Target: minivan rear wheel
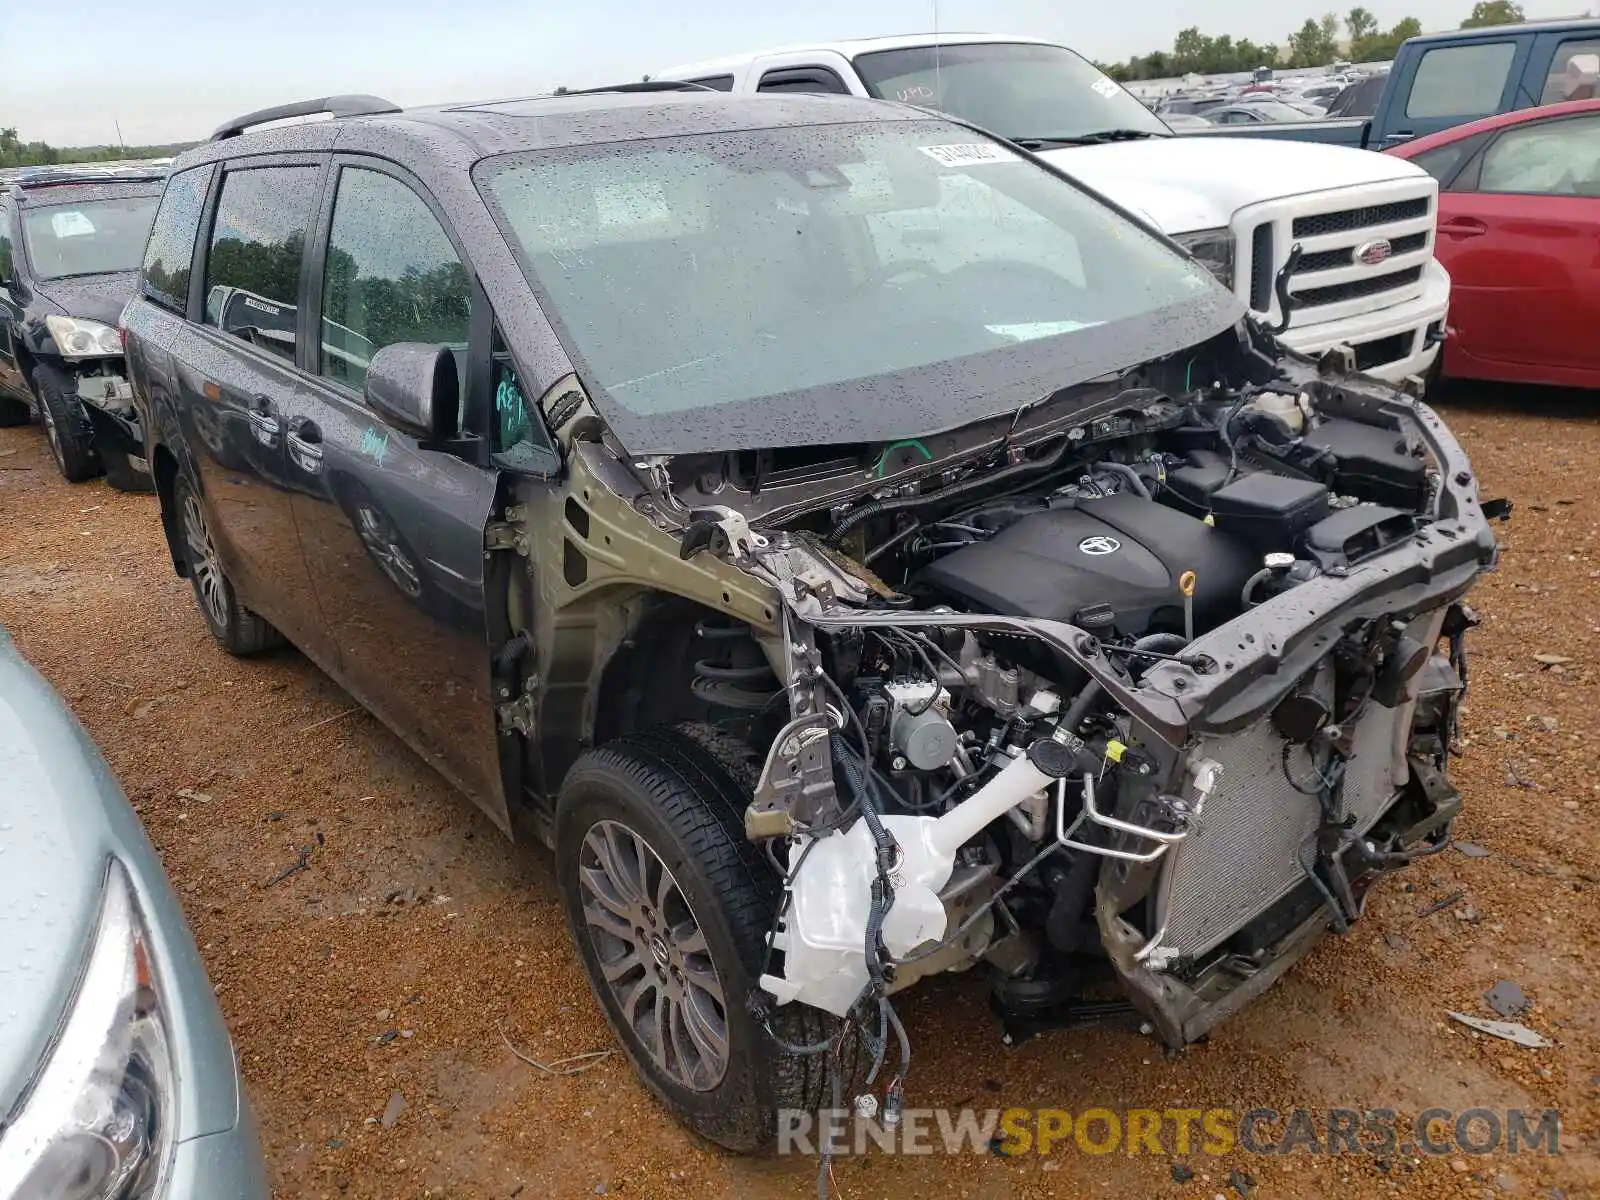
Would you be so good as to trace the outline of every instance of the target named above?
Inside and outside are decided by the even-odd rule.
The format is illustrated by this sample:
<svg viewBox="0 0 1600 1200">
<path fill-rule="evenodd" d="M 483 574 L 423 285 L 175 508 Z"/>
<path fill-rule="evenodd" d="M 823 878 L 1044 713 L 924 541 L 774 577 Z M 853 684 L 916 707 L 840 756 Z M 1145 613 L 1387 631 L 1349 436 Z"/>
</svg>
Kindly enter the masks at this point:
<svg viewBox="0 0 1600 1200">
<path fill-rule="evenodd" d="M 780 878 L 741 827 L 749 792 L 725 756 L 690 728 L 633 732 L 587 753 L 571 768 L 558 797 L 555 826 L 556 874 L 568 925 L 595 997 L 638 1076 L 683 1123 L 713 1141 L 735 1151 L 761 1151 L 776 1135 L 779 1109 L 814 1110 L 824 1102 L 832 1053 L 797 1054 L 778 1045 L 746 1003 L 758 988 L 766 940 L 781 890 Z M 839 1031 L 833 1017 L 793 1003 L 771 1011 L 770 1028 L 791 1045 L 822 1043 Z M 849 1036 L 840 1057 L 845 1087 L 856 1073 L 860 1044 Z"/>
<path fill-rule="evenodd" d="M 238 602 L 232 585 L 221 567 L 198 490 L 187 476 L 180 474 L 175 483 L 173 498 L 189 576 L 200 611 L 217 643 L 231 655 L 248 656 L 282 645 L 284 638 L 271 624 Z"/>
</svg>

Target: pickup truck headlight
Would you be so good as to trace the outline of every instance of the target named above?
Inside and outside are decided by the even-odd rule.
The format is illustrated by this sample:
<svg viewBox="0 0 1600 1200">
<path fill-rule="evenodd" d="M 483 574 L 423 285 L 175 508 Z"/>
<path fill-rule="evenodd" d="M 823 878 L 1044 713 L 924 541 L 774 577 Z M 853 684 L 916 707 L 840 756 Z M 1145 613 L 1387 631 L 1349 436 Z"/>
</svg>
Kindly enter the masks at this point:
<svg viewBox="0 0 1600 1200">
<path fill-rule="evenodd" d="M 0 1134 L 0 1196 L 10 1200 L 109 1200 L 159 1195 L 161 1180 L 169 1168 L 175 1128 L 175 1093 L 164 1009 L 146 934 L 125 869 L 113 859 L 106 879 L 104 899 L 89 958 L 68 1011 L 44 1064 Z"/>
<path fill-rule="evenodd" d="M 1180 244 L 1213 273 L 1223 285 L 1231 290 L 1234 282 L 1235 237 L 1228 229 L 1214 229 L 1174 235 L 1173 240 Z"/>
<path fill-rule="evenodd" d="M 52 315 L 45 318 L 47 328 L 64 358 L 75 359 L 95 357 L 120 356 L 125 352 L 120 331 L 114 327 L 90 320 Z"/>
</svg>

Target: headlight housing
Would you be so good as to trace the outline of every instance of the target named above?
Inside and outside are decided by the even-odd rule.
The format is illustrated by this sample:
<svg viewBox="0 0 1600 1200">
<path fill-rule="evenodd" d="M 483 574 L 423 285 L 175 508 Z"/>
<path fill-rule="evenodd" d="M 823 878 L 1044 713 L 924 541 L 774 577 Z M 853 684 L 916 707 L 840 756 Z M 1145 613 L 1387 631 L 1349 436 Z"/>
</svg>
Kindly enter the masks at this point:
<svg viewBox="0 0 1600 1200">
<path fill-rule="evenodd" d="M 1231 290 L 1234 284 L 1235 238 L 1230 230 L 1223 228 L 1173 235 L 1173 239 L 1183 247 L 1217 277 L 1222 284 Z"/>
<path fill-rule="evenodd" d="M 89 958 L 57 1036 L 43 1064 L 0 1135 L 0 1196 L 8 1200 L 126 1200 L 156 1195 L 171 1162 L 176 1116 L 169 1033 L 147 935 L 126 870 L 113 859 L 107 874 L 104 899 Z"/>
<path fill-rule="evenodd" d="M 46 326 L 63 357 L 69 359 L 114 356 L 121 356 L 124 352 L 121 333 L 117 328 L 98 322 L 84 319 L 50 315 L 45 318 Z"/>
</svg>

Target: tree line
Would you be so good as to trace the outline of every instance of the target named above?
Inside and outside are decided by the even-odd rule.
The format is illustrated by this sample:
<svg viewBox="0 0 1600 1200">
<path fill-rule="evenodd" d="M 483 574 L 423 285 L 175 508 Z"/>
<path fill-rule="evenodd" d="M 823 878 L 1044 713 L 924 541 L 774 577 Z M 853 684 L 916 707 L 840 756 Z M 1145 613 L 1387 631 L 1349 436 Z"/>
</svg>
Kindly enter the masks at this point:
<svg viewBox="0 0 1600 1200">
<path fill-rule="evenodd" d="M 1403 42 L 1424 32 L 1418 19 L 1406 16 L 1385 31 L 1369 8 L 1357 5 L 1341 18 L 1331 11 L 1318 18 L 1308 18 L 1299 29 L 1288 34 L 1283 45 L 1204 34 L 1195 26 L 1179 31 L 1171 51 L 1156 51 L 1101 68 L 1118 81 L 1169 78 L 1191 73 L 1206 75 L 1251 71 L 1261 66 L 1318 67 L 1343 59 L 1358 63 L 1387 61 L 1393 58 Z M 1525 19 L 1522 7 L 1513 0 L 1478 0 L 1460 28 L 1519 23 Z M 1347 35 L 1347 46 L 1341 47 L 1341 31 Z"/>
<path fill-rule="evenodd" d="M 189 142 L 160 145 L 126 146 L 114 145 L 55 147 L 44 141 L 21 142 L 16 127 L 0 127 L 0 168 L 105 162 L 174 156 L 197 143 Z"/>
</svg>

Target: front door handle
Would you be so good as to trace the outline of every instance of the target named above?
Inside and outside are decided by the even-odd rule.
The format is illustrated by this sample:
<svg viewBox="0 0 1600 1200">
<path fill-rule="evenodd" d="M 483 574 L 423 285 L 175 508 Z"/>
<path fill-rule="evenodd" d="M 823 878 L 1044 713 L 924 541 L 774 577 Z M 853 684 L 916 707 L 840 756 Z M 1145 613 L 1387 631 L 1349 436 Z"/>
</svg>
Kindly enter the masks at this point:
<svg viewBox="0 0 1600 1200">
<path fill-rule="evenodd" d="M 290 457 L 297 467 L 309 474 L 318 474 L 322 471 L 323 449 L 320 428 L 312 421 L 302 418 L 293 424 L 286 438 Z"/>
<path fill-rule="evenodd" d="M 1487 231 L 1487 226 L 1482 220 L 1468 217 L 1454 217 L 1438 222 L 1437 232 L 1453 238 L 1470 238 L 1484 235 Z"/>
<path fill-rule="evenodd" d="M 1386 145 L 1398 144 L 1410 140 L 1415 136 L 1412 131 L 1394 131 L 1383 136 L 1382 143 Z"/>
<path fill-rule="evenodd" d="M 255 395 L 248 403 L 246 413 L 253 437 L 263 446 L 271 448 L 275 447 L 281 431 L 281 424 L 273 413 L 270 399 L 264 395 Z"/>
</svg>

